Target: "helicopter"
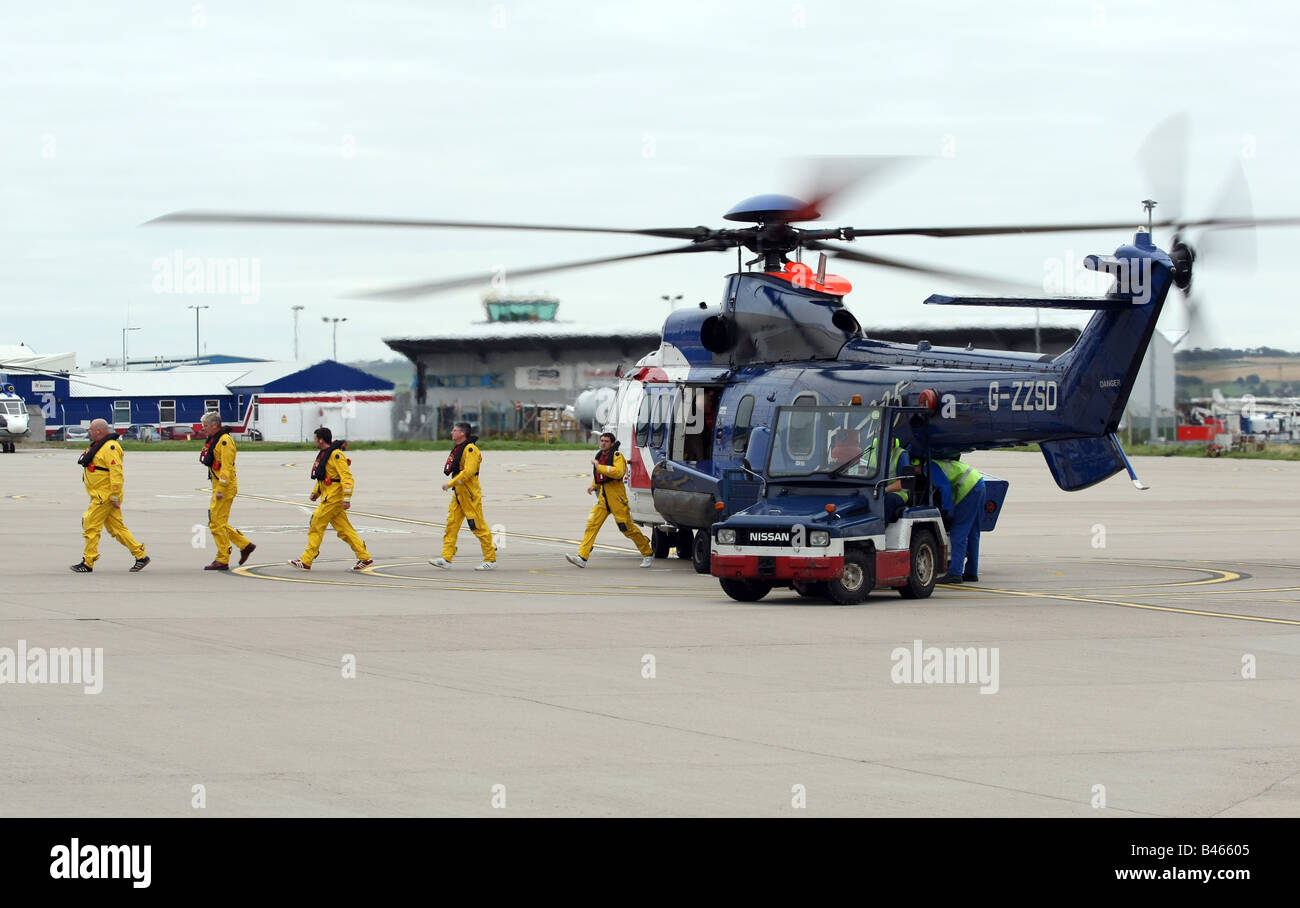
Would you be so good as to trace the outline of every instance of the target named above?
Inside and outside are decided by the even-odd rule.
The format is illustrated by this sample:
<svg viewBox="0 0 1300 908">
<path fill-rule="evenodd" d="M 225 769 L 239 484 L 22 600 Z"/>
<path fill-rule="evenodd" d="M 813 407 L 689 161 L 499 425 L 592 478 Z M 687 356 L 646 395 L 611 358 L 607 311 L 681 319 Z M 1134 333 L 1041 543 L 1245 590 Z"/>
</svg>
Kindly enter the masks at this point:
<svg viewBox="0 0 1300 908">
<path fill-rule="evenodd" d="M 622 373 L 618 391 L 598 409 L 597 422 L 616 435 L 629 463 L 627 483 L 633 521 L 650 527 L 656 557 L 666 557 L 674 546 L 701 573 L 709 573 L 710 526 L 758 502 L 761 478 L 745 458 L 755 427 L 773 427 L 779 408 L 867 402 L 871 405 L 926 408 L 928 449 L 938 459 L 980 449 L 1038 444 L 1056 484 L 1065 491 L 1082 490 L 1124 471 L 1143 490 L 1116 434 L 1143 357 L 1170 289 L 1190 292 L 1196 253 L 1183 236 L 1189 228 L 1226 229 L 1300 225 L 1298 218 L 1221 217 L 1153 220 L 1154 200 L 1145 200 L 1146 223 L 1111 255 L 1088 255 L 1083 266 L 1115 279 L 1110 293 L 1099 297 L 929 296 L 927 304 L 1085 310 L 1094 312 L 1073 346 L 1058 356 L 870 340 L 843 300 L 853 287 L 845 277 L 826 273 L 827 258 L 985 284 L 987 277 L 847 248 L 836 244 L 884 236 L 959 237 L 1134 229 L 1134 222 L 908 228 L 806 227 L 841 185 L 800 198 L 776 193 L 751 197 L 732 207 L 723 218 L 749 226 L 719 229 L 704 226 L 643 229 L 180 210 L 147 223 L 524 230 L 627 234 L 688 241 L 671 248 L 515 270 L 515 278 L 657 256 L 736 250 L 737 270 L 727 275 L 719 304 L 673 310 L 664 323 L 660 346 Z M 491 275 L 474 275 L 360 293 L 359 299 L 404 300 L 490 282 Z M 1168 252 L 1153 242 L 1155 228 L 1174 229 Z M 820 254 L 816 269 L 801 260 L 808 251 Z M 742 249 L 756 256 L 744 263 Z"/>
</svg>

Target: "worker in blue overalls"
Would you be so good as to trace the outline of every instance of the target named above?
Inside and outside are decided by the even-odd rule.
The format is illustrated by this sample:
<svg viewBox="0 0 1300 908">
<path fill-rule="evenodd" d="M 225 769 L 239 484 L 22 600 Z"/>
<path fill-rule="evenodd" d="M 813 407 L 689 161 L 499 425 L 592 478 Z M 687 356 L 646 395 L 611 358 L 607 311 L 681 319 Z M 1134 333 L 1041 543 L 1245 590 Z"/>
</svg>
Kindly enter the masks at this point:
<svg viewBox="0 0 1300 908">
<path fill-rule="evenodd" d="M 978 582 L 978 568 L 980 525 L 986 502 L 986 490 L 983 476 L 972 467 L 957 460 L 947 461 L 936 461 L 948 479 L 954 503 L 952 536 L 952 551 L 947 574 L 938 578 L 938 583 Z"/>
</svg>

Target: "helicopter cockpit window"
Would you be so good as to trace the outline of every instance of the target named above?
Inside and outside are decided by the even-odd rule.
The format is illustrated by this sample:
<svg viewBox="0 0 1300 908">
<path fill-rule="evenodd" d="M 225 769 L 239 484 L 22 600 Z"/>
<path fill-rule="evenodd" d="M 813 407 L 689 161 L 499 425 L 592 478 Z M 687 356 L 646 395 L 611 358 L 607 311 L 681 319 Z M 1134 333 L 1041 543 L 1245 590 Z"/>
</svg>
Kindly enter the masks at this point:
<svg viewBox="0 0 1300 908">
<path fill-rule="evenodd" d="M 754 395 L 745 395 L 737 406 L 733 436 L 733 450 L 738 453 L 743 453 L 747 449 L 753 409 L 754 405 Z"/>
<path fill-rule="evenodd" d="M 663 394 L 656 397 L 651 409 L 651 426 L 650 443 L 651 447 L 658 448 L 662 447 L 666 436 L 667 424 L 670 418 L 672 396 L 668 394 Z"/>
<path fill-rule="evenodd" d="M 786 407 L 779 410 L 774 431 L 775 436 L 768 471 L 770 477 L 814 477 L 873 479 L 881 474 L 882 430 L 880 409 L 857 406 L 821 407 Z"/>
<path fill-rule="evenodd" d="M 650 395 L 647 391 L 643 397 L 637 419 L 635 435 L 635 444 L 639 447 L 644 447 L 648 444 L 650 432 L 651 408 L 651 400 Z"/>
<path fill-rule="evenodd" d="M 5 414 L 10 415 L 22 415 L 24 411 L 21 404 L 18 401 L 6 400 L 0 402 L 0 407 Z"/>
</svg>

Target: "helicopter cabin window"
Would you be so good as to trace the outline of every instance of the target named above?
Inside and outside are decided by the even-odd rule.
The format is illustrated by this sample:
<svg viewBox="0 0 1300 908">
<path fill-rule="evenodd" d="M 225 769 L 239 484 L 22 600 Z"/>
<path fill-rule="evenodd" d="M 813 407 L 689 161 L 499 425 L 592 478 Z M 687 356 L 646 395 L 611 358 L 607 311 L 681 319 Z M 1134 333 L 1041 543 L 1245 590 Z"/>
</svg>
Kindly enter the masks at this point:
<svg viewBox="0 0 1300 908">
<path fill-rule="evenodd" d="M 668 394 L 661 394 L 656 396 L 652 405 L 652 425 L 650 437 L 650 447 L 661 448 L 666 438 L 667 425 L 671 417 L 671 409 L 672 397 Z"/>
<path fill-rule="evenodd" d="M 648 392 L 643 395 L 637 419 L 635 434 L 635 444 L 639 447 L 643 447 L 648 444 L 650 433 L 651 411 L 651 399 Z"/>
<path fill-rule="evenodd" d="M 131 422 L 131 408 L 129 400 L 115 400 L 113 406 L 113 423 L 116 425 L 125 424 L 129 425 Z"/>
<path fill-rule="evenodd" d="M 176 407 L 175 400 L 158 400 L 159 418 L 159 423 L 176 423 Z"/>
<path fill-rule="evenodd" d="M 818 414 L 811 412 L 791 412 L 786 435 L 786 449 L 790 457 L 796 461 L 806 460 L 813 455 L 815 447 L 815 430 Z M 816 406 L 816 396 L 809 394 L 805 394 L 795 398 L 793 406 Z"/>
<path fill-rule="evenodd" d="M 744 453 L 747 448 L 754 404 L 754 395 L 745 395 L 737 406 L 733 437 L 733 450 L 738 453 Z"/>
</svg>

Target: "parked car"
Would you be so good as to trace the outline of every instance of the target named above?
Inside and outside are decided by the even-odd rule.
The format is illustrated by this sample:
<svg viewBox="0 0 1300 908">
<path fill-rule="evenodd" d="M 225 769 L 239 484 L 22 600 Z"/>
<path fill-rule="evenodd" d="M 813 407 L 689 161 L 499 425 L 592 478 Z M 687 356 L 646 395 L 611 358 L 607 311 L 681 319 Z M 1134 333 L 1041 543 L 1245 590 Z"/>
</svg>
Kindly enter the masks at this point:
<svg viewBox="0 0 1300 908">
<path fill-rule="evenodd" d="M 204 437 L 200 424 L 193 424 L 189 426 L 179 425 L 162 426 L 159 431 L 159 437 L 164 440 L 176 440 L 199 439 Z"/>
<path fill-rule="evenodd" d="M 83 426 L 65 426 L 63 429 L 63 440 L 75 442 L 89 441 L 89 436 L 87 427 Z"/>
<path fill-rule="evenodd" d="M 134 440 L 148 442 L 158 440 L 158 434 L 157 427 L 149 424 L 133 424 L 118 433 L 120 438 L 128 440 Z"/>
</svg>

